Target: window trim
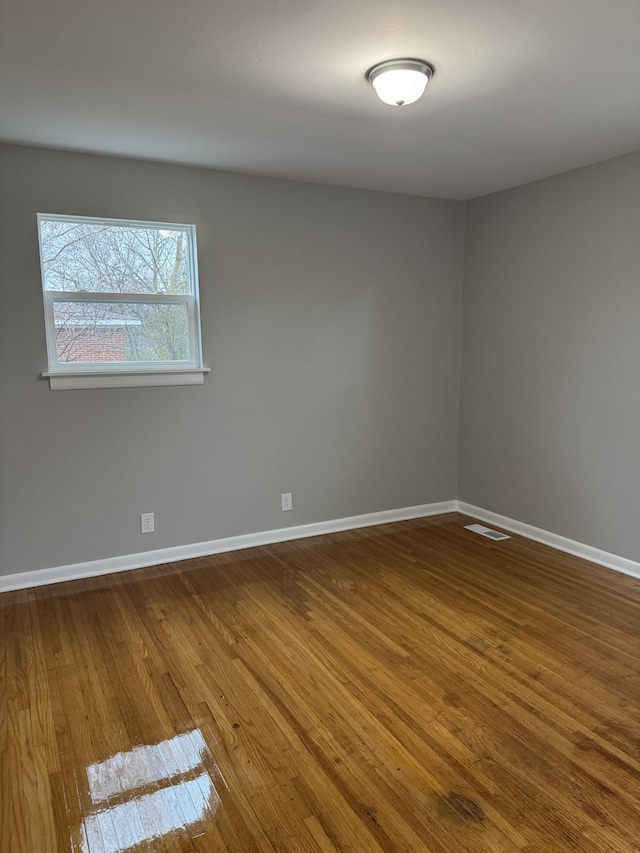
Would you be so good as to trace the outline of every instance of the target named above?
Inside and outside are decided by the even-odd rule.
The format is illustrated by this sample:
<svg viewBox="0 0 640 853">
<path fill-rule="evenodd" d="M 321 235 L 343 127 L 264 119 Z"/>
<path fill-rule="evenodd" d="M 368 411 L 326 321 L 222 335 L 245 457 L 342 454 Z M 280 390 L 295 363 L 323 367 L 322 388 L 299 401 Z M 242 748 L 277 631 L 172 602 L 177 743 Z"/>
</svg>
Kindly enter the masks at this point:
<svg viewBox="0 0 640 853">
<path fill-rule="evenodd" d="M 51 390 L 63 390 L 73 388 L 137 387 L 167 385 L 203 384 L 205 375 L 211 371 L 203 366 L 197 256 L 196 228 L 194 224 L 42 213 L 38 212 L 37 217 L 41 283 L 44 308 L 48 369 L 40 375 L 49 380 Z M 187 235 L 191 292 L 187 294 L 127 294 L 116 292 L 96 292 L 56 291 L 45 289 L 41 224 L 43 220 L 48 221 L 71 222 L 171 230 L 183 230 Z M 85 362 L 67 363 L 59 361 L 57 355 L 54 307 L 55 302 L 78 303 L 100 303 L 111 302 L 119 304 L 133 303 L 185 305 L 187 312 L 190 361 Z"/>
<path fill-rule="evenodd" d="M 40 374 L 42 378 L 48 380 L 51 390 L 78 390 L 112 388 L 148 387 L 187 385 L 203 385 L 205 375 L 211 372 L 209 368 L 184 369 L 173 369 L 167 370 L 157 369 L 149 370 L 97 372 L 89 371 L 66 372 L 46 371 Z"/>
</svg>

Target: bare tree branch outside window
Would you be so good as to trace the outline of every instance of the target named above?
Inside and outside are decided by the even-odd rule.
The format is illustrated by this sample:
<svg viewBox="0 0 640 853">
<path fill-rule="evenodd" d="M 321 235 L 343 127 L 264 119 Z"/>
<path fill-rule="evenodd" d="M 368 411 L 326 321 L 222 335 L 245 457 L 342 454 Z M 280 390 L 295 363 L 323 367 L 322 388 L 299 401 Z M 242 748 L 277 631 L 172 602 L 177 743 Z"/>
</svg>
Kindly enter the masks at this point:
<svg viewBox="0 0 640 853">
<path fill-rule="evenodd" d="M 69 302 L 56 300 L 54 311 L 57 357 L 60 362 L 167 361 L 185 361 L 189 359 L 189 321 L 185 303 L 127 301 L 127 295 L 181 295 L 190 293 L 189 261 L 186 249 L 187 235 L 184 229 L 176 229 L 62 220 L 41 218 L 40 229 L 44 289 L 73 294 Z M 77 301 L 78 295 L 111 294 L 122 295 L 120 301 Z"/>
</svg>

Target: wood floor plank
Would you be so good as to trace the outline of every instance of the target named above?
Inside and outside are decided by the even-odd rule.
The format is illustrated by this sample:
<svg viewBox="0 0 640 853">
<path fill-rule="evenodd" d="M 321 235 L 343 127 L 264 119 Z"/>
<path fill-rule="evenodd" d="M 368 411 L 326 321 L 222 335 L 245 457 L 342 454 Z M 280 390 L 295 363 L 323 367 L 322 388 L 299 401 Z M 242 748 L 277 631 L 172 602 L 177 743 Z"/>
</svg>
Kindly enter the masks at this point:
<svg viewBox="0 0 640 853">
<path fill-rule="evenodd" d="M 285 543 L 0 596 L 0 853 L 123 853 L 127 851 L 217 851 L 233 853 L 559 853 L 640 853 L 640 582 L 520 538 L 492 542 L 463 529 L 469 519 L 453 514 Z"/>
</svg>

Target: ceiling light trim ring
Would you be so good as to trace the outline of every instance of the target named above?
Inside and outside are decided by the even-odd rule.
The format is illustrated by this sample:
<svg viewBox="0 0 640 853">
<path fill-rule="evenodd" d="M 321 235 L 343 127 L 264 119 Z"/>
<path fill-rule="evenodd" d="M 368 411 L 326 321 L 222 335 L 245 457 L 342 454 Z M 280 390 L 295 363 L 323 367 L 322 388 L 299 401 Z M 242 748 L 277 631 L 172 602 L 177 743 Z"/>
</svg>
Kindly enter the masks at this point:
<svg viewBox="0 0 640 853">
<path fill-rule="evenodd" d="M 365 75 L 368 82 L 373 85 L 373 81 L 383 72 L 391 70 L 410 70 L 422 72 L 427 78 L 429 82 L 435 73 L 435 69 L 433 65 L 425 60 L 409 58 L 387 60 L 376 64 L 369 68 Z"/>
</svg>

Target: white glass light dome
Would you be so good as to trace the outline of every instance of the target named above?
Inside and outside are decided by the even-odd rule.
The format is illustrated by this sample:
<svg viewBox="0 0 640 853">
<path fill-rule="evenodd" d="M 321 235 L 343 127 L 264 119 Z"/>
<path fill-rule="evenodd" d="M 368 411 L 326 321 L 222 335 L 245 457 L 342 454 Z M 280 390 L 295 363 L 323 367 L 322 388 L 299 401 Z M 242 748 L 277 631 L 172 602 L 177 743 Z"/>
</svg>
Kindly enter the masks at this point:
<svg viewBox="0 0 640 853">
<path fill-rule="evenodd" d="M 400 106 L 410 104 L 418 100 L 421 96 L 434 72 L 433 68 L 427 61 L 412 59 L 399 59 L 380 63 L 372 67 L 366 74 L 367 79 L 372 85 L 381 100 L 389 105 Z"/>
</svg>

